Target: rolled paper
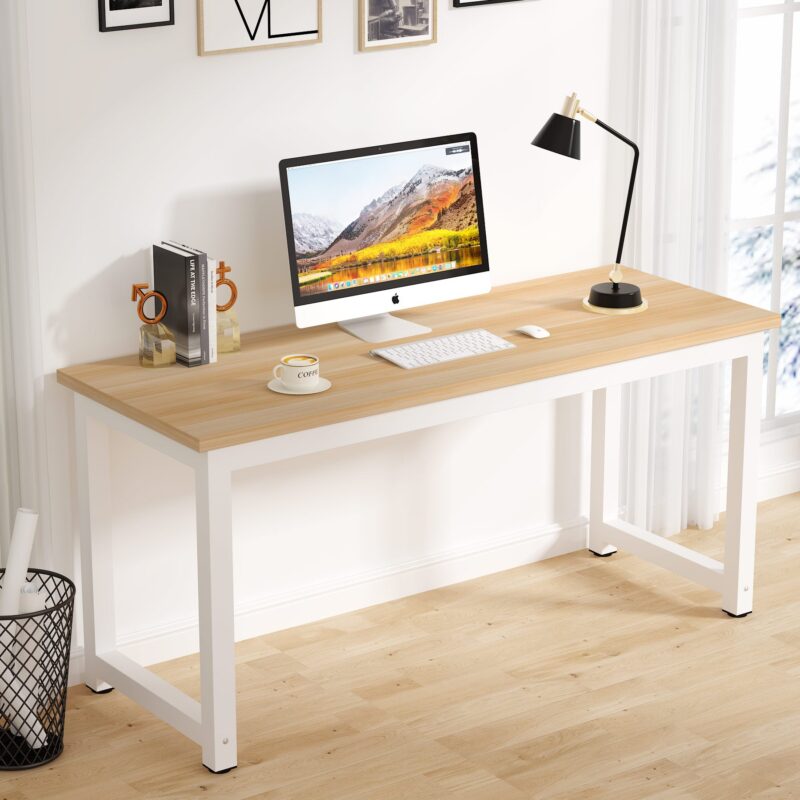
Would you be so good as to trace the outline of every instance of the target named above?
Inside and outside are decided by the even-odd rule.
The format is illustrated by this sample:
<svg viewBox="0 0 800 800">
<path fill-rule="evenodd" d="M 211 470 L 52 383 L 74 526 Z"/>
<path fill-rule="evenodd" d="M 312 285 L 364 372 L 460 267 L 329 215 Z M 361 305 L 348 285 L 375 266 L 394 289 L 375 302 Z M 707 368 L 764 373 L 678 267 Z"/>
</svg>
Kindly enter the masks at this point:
<svg viewBox="0 0 800 800">
<path fill-rule="evenodd" d="M 46 606 L 46 595 L 37 588 L 33 583 L 25 582 L 21 588 L 20 593 L 20 597 L 19 614 L 35 613 L 44 610 Z"/>
<path fill-rule="evenodd" d="M 34 712 L 40 705 L 40 687 L 42 652 L 40 641 L 42 634 L 41 619 L 30 618 L 15 622 L 5 621 L 5 625 L 13 628 L 13 633 L 7 628 L 1 637 L 12 645 L 7 650 L 4 646 L 4 657 L 0 665 L 0 708 L 13 732 L 23 737 L 31 748 L 38 749 L 47 744 L 47 733 Z M 20 597 L 19 613 L 31 613 L 44 610 L 46 602 L 44 593 L 25 590 L 31 584 L 26 584 Z"/>
<path fill-rule="evenodd" d="M 34 713 L 37 706 L 35 692 L 27 682 L 22 681 L 14 674 L 17 625 L 16 621 L 0 620 L 0 670 L 0 708 L 12 730 L 23 737 L 31 748 L 38 749 L 47 743 L 47 733 Z M 38 518 L 38 514 L 32 510 L 20 508 L 17 513 L 12 535 L 0 599 L 0 617 L 19 614 L 21 593 L 28 570 Z"/>
<path fill-rule="evenodd" d="M 6 631 L 2 639 L 11 641 L 12 645 L 8 652 L 13 654 L 10 659 L 4 658 L 3 662 L 10 661 L 10 665 L 4 668 L 0 677 L 0 706 L 14 733 L 24 737 L 30 748 L 37 749 L 46 744 L 47 734 L 34 712 L 38 705 L 37 698 L 40 688 L 42 652 L 40 641 L 42 634 L 41 619 L 29 618 L 5 624 L 13 627 L 13 633 Z M 21 590 L 18 614 L 42 612 L 46 606 L 46 594 L 36 589 L 34 584 L 25 582 Z"/>
<path fill-rule="evenodd" d="M 3 587 L 0 593 L 0 616 L 7 616 L 17 614 L 19 609 L 20 591 L 27 575 L 38 518 L 38 513 L 28 509 L 19 508 L 17 512 L 14 528 L 10 544 L 5 574 L 3 580 Z"/>
<path fill-rule="evenodd" d="M 0 616 L 10 616 L 19 613 L 20 593 L 27 574 L 38 517 L 37 513 L 28 509 L 19 508 L 17 514 L 11 540 L 5 574 L 3 578 L 3 586 L 0 592 Z M 0 638 L 0 660 L 7 665 L 13 661 L 13 642 L 16 629 L 15 623 L 4 625 Z"/>
<path fill-rule="evenodd" d="M 0 709 L 12 730 L 17 734 L 23 737 L 32 749 L 39 749 L 47 743 L 47 732 L 34 712 L 38 705 L 35 694 L 31 691 L 27 684 L 14 675 L 10 667 L 5 667 L 0 676 Z"/>
<path fill-rule="evenodd" d="M 40 643 L 49 619 L 39 616 L 18 620 L 15 634 L 14 661 L 12 669 L 20 680 L 24 682 L 28 691 L 38 696 L 41 694 L 41 677 L 43 673 L 42 665 L 44 654 Z M 26 583 L 21 590 L 19 614 L 27 614 L 45 611 L 47 593 L 37 590 L 33 583 Z"/>
</svg>

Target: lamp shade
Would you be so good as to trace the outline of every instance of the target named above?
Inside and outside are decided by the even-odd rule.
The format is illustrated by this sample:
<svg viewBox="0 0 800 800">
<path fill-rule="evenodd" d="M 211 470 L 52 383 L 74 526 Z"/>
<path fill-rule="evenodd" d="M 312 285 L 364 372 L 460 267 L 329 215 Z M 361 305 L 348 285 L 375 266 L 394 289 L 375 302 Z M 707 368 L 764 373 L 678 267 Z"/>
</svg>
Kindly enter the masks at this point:
<svg viewBox="0 0 800 800">
<path fill-rule="evenodd" d="M 580 122 L 576 119 L 557 113 L 553 113 L 532 142 L 533 145 L 556 153 L 576 159 L 580 159 Z"/>
</svg>

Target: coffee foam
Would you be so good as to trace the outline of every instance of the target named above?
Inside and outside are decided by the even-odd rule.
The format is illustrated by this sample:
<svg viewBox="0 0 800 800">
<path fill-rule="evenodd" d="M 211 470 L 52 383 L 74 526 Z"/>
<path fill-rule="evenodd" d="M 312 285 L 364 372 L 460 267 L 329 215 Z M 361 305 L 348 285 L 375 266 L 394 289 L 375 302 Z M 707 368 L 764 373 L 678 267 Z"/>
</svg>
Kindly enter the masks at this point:
<svg viewBox="0 0 800 800">
<path fill-rule="evenodd" d="M 305 355 L 299 355 L 295 356 L 290 356 L 282 358 L 282 363 L 288 366 L 308 366 L 315 365 L 317 361 L 316 357 Z"/>
</svg>

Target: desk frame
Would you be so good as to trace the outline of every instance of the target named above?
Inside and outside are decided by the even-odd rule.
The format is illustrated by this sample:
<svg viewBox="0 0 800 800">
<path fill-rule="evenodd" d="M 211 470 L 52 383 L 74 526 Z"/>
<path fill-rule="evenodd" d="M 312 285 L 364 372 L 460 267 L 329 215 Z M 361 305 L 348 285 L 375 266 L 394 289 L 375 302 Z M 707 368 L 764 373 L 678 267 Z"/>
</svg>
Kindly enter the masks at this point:
<svg viewBox="0 0 800 800">
<path fill-rule="evenodd" d="M 75 400 L 76 438 L 84 620 L 85 683 L 96 693 L 117 688 L 201 746 L 203 764 L 212 772 L 224 772 L 237 766 L 237 749 L 232 539 L 232 474 L 238 470 L 572 395 L 592 391 L 591 478 L 588 548 L 598 555 L 610 555 L 620 547 L 721 594 L 721 608 L 734 617 L 752 612 L 755 544 L 757 457 L 761 415 L 762 333 L 755 333 L 501 388 L 205 452 L 194 450 L 79 394 Z M 192 468 L 195 474 L 201 699 L 199 703 L 118 651 L 115 635 L 109 433 L 113 428 Z M 723 563 L 619 519 L 619 447 L 619 397 L 621 384 L 705 365 L 732 361 L 731 402 L 725 554 Z"/>
</svg>

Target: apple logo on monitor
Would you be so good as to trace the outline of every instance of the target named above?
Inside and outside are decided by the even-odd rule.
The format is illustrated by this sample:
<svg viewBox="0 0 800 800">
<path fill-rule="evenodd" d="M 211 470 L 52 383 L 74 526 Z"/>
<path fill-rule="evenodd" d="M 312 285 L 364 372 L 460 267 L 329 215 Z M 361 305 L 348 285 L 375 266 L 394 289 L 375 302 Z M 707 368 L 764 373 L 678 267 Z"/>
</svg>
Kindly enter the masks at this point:
<svg viewBox="0 0 800 800">
<path fill-rule="evenodd" d="M 399 304 L 399 296 L 396 292 L 392 297 L 392 303 L 395 304 Z"/>
</svg>

